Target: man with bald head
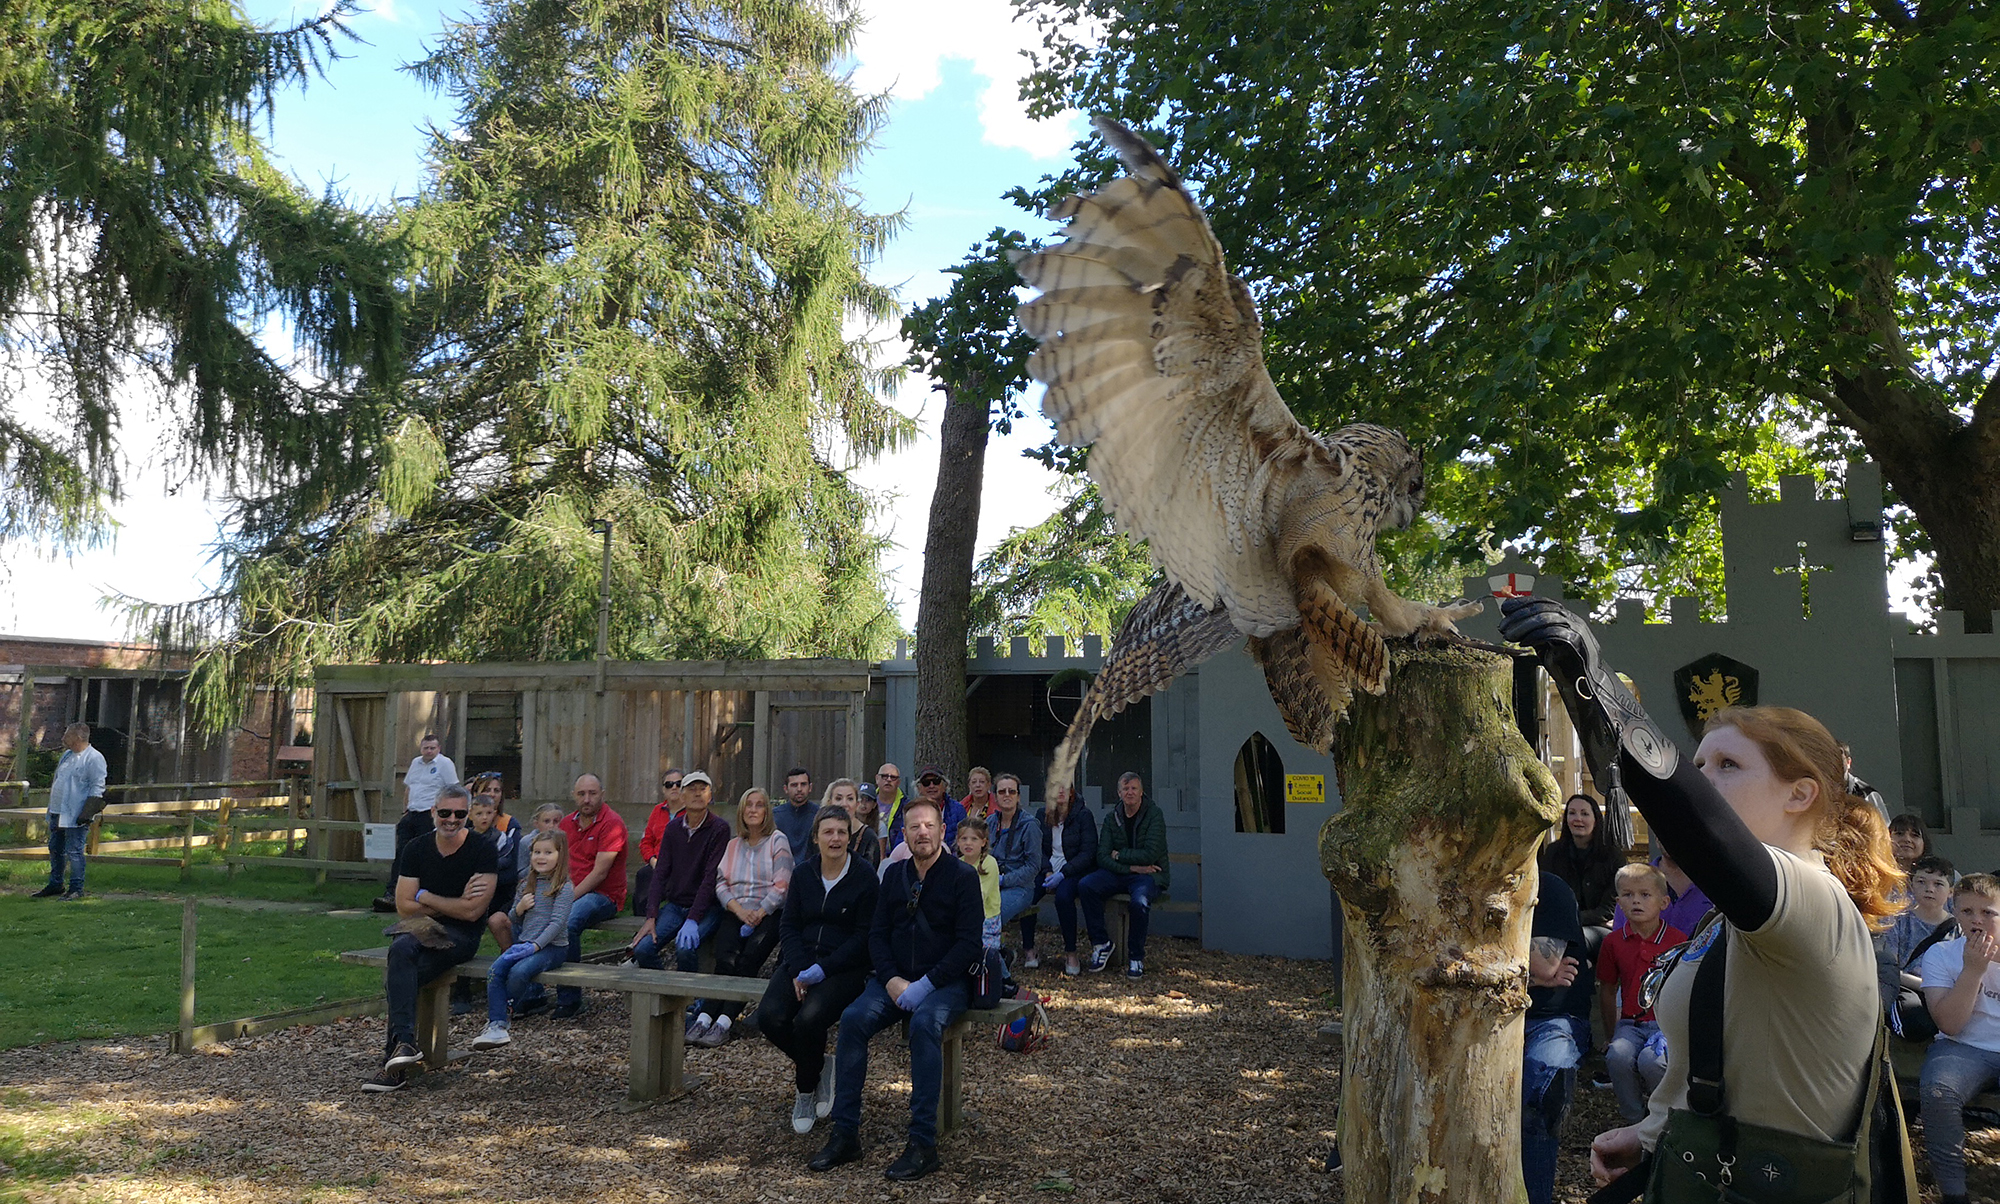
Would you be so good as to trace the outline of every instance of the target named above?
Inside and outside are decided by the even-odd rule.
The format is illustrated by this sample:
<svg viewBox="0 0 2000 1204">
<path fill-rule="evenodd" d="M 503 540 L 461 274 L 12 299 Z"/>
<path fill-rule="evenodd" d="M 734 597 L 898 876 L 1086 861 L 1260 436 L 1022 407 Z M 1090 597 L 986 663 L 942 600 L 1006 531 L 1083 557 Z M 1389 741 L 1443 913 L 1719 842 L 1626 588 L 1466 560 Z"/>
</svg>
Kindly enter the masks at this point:
<svg viewBox="0 0 2000 1204">
<path fill-rule="evenodd" d="M 604 805 L 602 781 L 595 774 L 586 772 L 576 779 L 572 792 L 575 810 L 561 821 L 561 828 L 568 837 L 569 869 L 575 897 L 569 914 L 566 962 L 573 963 L 580 959 L 581 932 L 619 914 L 627 895 L 626 869 L 628 834 L 624 819 Z M 582 1011 L 582 993 L 579 987 L 558 987 L 555 1019 L 573 1018 Z"/>
</svg>

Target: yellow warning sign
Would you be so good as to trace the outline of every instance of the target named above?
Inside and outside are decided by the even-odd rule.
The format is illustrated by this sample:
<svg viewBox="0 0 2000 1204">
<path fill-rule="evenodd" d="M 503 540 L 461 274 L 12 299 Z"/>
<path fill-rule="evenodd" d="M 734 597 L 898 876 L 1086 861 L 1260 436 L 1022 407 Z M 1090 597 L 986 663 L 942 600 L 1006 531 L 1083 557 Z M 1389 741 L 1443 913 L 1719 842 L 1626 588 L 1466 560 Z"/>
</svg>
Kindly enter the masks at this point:
<svg viewBox="0 0 2000 1204">
<path fill-rule="evenodd" d="M 1318 804 L 1326 802 L 1325 785 L 1325 776 L 1318 774 L 1287 774 L 1285 781 L 1285 795 L 1287 803 L 1306 804 Z"/>
</svg>

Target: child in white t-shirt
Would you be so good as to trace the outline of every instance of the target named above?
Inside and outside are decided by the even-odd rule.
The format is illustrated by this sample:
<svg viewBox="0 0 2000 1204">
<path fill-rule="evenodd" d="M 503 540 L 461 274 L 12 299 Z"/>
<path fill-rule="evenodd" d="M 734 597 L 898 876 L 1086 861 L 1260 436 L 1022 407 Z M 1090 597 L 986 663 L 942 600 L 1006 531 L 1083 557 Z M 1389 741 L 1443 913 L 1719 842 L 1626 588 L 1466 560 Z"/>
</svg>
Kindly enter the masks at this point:
<svg viewBox="0 0 2000 1204">
<path fill-rule="evenodd" d="M 1921 959 L 1923 992 L 1939 1032 L 1928 1053 L 1922 1070 L 1920 1092 L 1925 1146 L 1945 1204 L 1966 1203 L 1963 1105 L 2000 1081 L 2000 968 L 2000 877 L 1973 873 L 1960 880 L 1953 893 L 1953 909 L 1963 935 L 1933 946 Z"/>
</svg>

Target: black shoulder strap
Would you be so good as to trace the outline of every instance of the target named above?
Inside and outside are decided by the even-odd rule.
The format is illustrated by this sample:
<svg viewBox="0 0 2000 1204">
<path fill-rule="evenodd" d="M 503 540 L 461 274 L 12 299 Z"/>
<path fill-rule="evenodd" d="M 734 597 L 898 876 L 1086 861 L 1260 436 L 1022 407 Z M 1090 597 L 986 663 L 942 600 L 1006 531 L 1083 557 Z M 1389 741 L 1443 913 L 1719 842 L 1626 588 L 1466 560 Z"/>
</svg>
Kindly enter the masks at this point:
<svg viewBox="0 0 2000 1204">
<path fill-rule="evenodd" d="M 1907 969 L 1914 964 L 1933 946 L 1958 934 L 1958 925 L 1956 919 L 1948 916 L 1945 920 L 1940 922 L 1930 933 L 1917 944 L 1903 964 L 1903 968 Z"/>
<path fill-rule="evenodd" d="M 1703 1117 L 1720 1117 L 1725 1108 L 1723 1060 L 1724 994 L 1728 940 L 1728 928 L 1724 925 L 1715 934 L 1697 969 L 1690 1002 L 1689 1023 L 1689 1073 L 1687 1097 L 1690 1110 Z"/>
</svg>

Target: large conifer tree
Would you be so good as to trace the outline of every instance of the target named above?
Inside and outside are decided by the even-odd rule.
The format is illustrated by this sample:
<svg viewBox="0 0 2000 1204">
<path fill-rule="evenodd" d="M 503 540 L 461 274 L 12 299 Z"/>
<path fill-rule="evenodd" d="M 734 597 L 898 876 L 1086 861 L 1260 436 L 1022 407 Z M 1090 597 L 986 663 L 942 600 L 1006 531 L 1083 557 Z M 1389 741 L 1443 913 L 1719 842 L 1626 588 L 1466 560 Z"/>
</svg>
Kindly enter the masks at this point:
<svg viewBox="0 0 2000 1204">
<path fill-rule="evenodd" d="M 473 19 L 453 25 L 418 71 L 459 101 L 458 125 L 432 139 L 430 186 L 399 218 L 415 259 L 411 369 L 387 436 L 360 474 L 335 467 L 239 506 L 240 532 L 226 544 L 227 593 L 174 618 L 224 636 L 202 662 L 206 701 L 226 704 L 254 674 L 296 679 L 322 660 L 559 659 L 592 654 L 601 549 L 592 521 L 613 523 L 611 648 L 615 657 L 867 655 L 892 632 L 864 498 L 841 468 L 906 436 L 908 425 L 876 396 L 881 381 L 851 328 L 894 315 L 893 300 L 862 273 L 892 223 L 862 211 L 843 183 L 880 113 L 833 71 L 853 32 L 847 13 L 803 0 L 488 0 Z"/>
</svg>

